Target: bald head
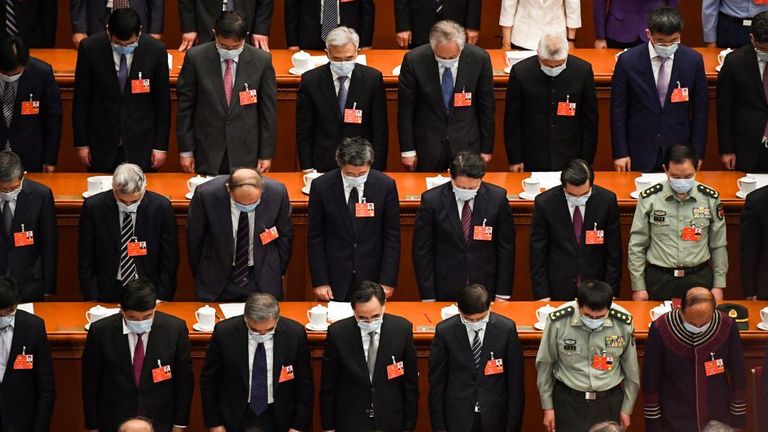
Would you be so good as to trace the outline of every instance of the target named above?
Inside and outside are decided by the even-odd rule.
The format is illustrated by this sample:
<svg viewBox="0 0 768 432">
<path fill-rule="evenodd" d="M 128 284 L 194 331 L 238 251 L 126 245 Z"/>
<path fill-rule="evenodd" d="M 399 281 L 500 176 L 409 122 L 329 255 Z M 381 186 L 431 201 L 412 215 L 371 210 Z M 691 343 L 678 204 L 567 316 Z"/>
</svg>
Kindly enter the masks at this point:
<svg viewBox="0 0 768 432">
<path fill-rule="evenodd" d="M 687 291 L 681 302 L 681 310 L 684 321 L 696 327 L 701 327 L 710 322 L 714 313 L 716 305 L 716 301 L 713 295 L 709 289 L 702 287 L 694 287 Z"/>
<path fill-rule="evenodd" d="M 152 425 L 146 419 L 134 418 L 136 419 L 131 419 L 125 422 L 119 427 L 118 432 L 154 432 Z"/>
<path fill-rule="evenodd" d="M 233 171 L 229 177 L 227 187 L 233 200 L 241 204 L 246 205 L 254 204 L 260 200 L 263 190 L 263 181 L 260 173 L 254 169 L 248 168 L 240 168 Z"/>
</svg>

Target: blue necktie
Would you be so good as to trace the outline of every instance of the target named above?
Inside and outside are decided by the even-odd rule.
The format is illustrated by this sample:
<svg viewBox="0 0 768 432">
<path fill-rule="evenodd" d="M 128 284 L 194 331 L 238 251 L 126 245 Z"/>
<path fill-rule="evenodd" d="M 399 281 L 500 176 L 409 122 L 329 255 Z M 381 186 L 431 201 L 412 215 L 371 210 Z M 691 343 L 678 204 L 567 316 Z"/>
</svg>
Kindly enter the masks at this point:
<svg viewBox="0 0 768 432">
<path fill-rule="evenodd" d="M 125 89 L 127 82 L 128 76 L 127 59 L 125 55 L 121 55 L 118 73 L 118 79 L 120 88 L 120 92 L 123 93 Z"/>
<path fill-rule="evenodd" d="M 452 72 L 449 67 L 445 67 L 443 73 L 441 86 L 442 88 L 442 94 L 446 111 L 450 114 L 452 106 L 452 101 L 454 85 Z"/>
<path fill-rule="evenodd" d="M 253 360 L 249 408 L 257 415 L 262 415 L 267 408 L 268 403 L 267 398 L 267 367 L 265 347 L 263 343 L 258 343 Z"/>
<path fill-rule="evenodd" d="M 347 78 L 346 76 L 340 76 L 337 78 L 339 85 L 338 96 L 339 108 L 342 118 L 344 117 L 344 112 L 346 105 L 348 91 L 345 85 Z"/>
</svg>

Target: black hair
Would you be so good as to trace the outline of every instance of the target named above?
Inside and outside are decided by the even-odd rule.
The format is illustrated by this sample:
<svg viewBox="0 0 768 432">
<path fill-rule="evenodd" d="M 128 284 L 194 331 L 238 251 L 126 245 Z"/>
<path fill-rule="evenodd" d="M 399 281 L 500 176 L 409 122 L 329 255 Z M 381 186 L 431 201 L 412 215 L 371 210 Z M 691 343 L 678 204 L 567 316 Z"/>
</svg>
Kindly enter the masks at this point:
<svg viewBox="0 0 768 432">
<path fill-rule="evenodd" d="M 451 178 L 455 178 L 459 176 L 463 176 L 476 179 L 482 179 L 486 172 L 486 163 L 479 154 L 467 151 L 463 151 L 458 153 L 454 160 L 451 163 L 449 167 Z"/>
<path fill-rule="evenodd" d="M 680 307 L 683 312 L 688 308 L 702 303 L 709 303 L 714 311 L 716 307 L 716 301 L 714 296 L 708 289 L 707 294 L 701 293 L 691 293 L 691 289 L 697 287 L 690 287 L 685 293 L 682 297 Z"/>
<path fill-rule="evenodd" d="M 28 63 L 29 57 L 29 51 L 21 38 L 14 37 L 0 39 L 0 72 L 7 72 L 16 69 L 20 66 L 24 66 Z"/>
<path fill-rule="evenodd" d="M 587 280 L 589 281 L 584 281 L 577 287 L 577 303 L 579 307 L 585 307 L 596 311 L 608 308 L 612 305 L 613 299 L 613 288 L 608 284 L 604 282 L 596 280 Z"/>
<path fill-rule="evenodd" d="M 19 286 L 15 279 L 5 276 L 0 276 L 0 309 L 6 309 L 17 306 L 21 301 L 21 295 Z"/>
<path fill-rule="evenodd" d="M 751 32 L 753 36 L 755 41 L 759 43 L 764 43 L 768 42 L 768 12 L 765 11 L 758 14 L 752 19 Z"/>
<path fill-rule="evenodd" d="M 21 179 L 24 174 L 24 169 L 20 157 L 15 153 L 11 151 L 0 151 L 0 182 L 6 183 Z"/>
<path fill-rule="evenodd" d="M 457 300 L 458 309 L 465 315 L 472 315 L 485 312 L 489 309 L 491 302 L 490 295 L 484 286 L 480 284 L 472 284 L 462 288 L 459 292 Z"/>
<path fill-rule="evenodd" d="M 590 186 L 592 186 L 594 182 L 594 172 L 587 162 L 581 159 L 573 159 L 565 164 L 562 169 L 560 178 L 562 186 L 565 187 L 566 185 L 579 186 L 583 185 L 588 181 Z"/>
<path fill-rule="evenodd" d="M 217 36 L 227 39 L 235 39 L 241 41 L 245 39 L 248 34 L 247 22 L 245 16 L 239 12 L 236 11 L 232 12 L 222 12 L 215 21 L 214 27 L 214 31 Z"/>
<path fill-rule="evenodd" d="M 670 147 L 666 150 L 664 160 L 665 167 L 669 169 L 671 163 L 682 164 L 689 160 L 693 165 L 694 169 L 698 169 L 699 160 L 698 156 L 691 146 L 677 144 Z"/>
<path fill-rule="evenodd" d="M 141 25 L 138 13 L 132 8 L 121 8 L 113 11 L 110 15 L 108 21 L 108 30 L 110 35 L 121 41 L 126 41 L 139 34 L 141 30 Z"/>
<path fill-rule="evenodd" d="M 367 139 L 360 137 L 353 137 L 349 138 L 345 138 L 338 147 L 335 155 L 337 163 L 340 167 L 345 165 L 360 166 L 371 166 L 374 160 L 374 153 L 372 145 Z"/>
<path fill-rule="evenodd" d="M 154 309 L 156 305 L 157 296 L 157 292 L 153 283 L 146 279 L 140 278 L 127 283 L 123 288 L 121 293 L 120 304 L 121 309 L 125 311 L 130 310 L 140 312 L 145 312 Z"/>
<path fill-rule="evenodd" d="M 377 283 L 369 281 L 363 281 L 352 294 L 351 299 L 351 306 L 354 308 L 357 304 L 369 302 L 372 298 L 376 298 L 382 306 L 386 301 L 386 297 L 383 289 L 381 285 Z"/>
<path fill-rule="evenodd" d="M 672 35 L 682 31 L 684 24 L 682 16 L 678 10 L 668 7 L 661 7 L 654 10 L 649 14 L 648 23 L 648 28 L 651 33 L 666 35 Z"/>
</svg>

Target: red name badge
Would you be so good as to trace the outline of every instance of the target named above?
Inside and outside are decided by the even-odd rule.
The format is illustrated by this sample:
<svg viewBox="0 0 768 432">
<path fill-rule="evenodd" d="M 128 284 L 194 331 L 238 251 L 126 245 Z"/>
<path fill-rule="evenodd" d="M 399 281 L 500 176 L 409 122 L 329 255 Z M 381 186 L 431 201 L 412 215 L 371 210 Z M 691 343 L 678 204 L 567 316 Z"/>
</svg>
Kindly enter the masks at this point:
<svg viewBox="0 0 768 432">
<path fill-rule="evenodd" d="M 699 241 L 701 238 L 702 232 L 701 228 L 697 227 L 689 226 L 685 226 L 687 227 L 683 227 L 681 238 L 684 241 Z"/>
<path fill-rule="evenodd" d="M 345 3 L 357 1 L 358 0 L 339 0 L 341 4 L 342 3 Z"/>
<path fill-rule="evenodd" d="M 157 383 L 169 380 L 172 378 L 171 367 L 170 365 L 162 366 L 158 359 L 158 367 L 153 369 L 152 372 L 153 383 Z"/>
<path fill-rule="evenodd" d="M 473 233 L 473 240 L 486 241 L 492 241 L 493 227 L 489 226 L 481 225 L 483 226 L 475 226 Z"/>
<path fill-rule="evenodd" d="M 266 245 L 278 238 L 279 236 L 277 229 L 274 225 L 260 234 L 260 238 L 262 245 Z"/>
<path fill-rule="evenodd" d="M 388 380 L 394 379 L 404 375 L 404 365 L 402 361 L 396 363 L 393 355 L 392 359 L 394 363 L 387 365 L 387 376 Z"/>
<path fill-rule="evenodd" d="M 560 116 L 572 117 L 576 115 L 576 103 L 564 102 L 559 102 L 557 108 L 557 115 Z"/>
<path fill-rule="evenodd" d="M 492 357 L 486 364 L 484 370 L 484 375 L 491 375 L 500 374 L 504 372 L 503 359 L 494 359 L 492 355 Z"/>
<path fill-rule="evenodd" d="M 28 355 L 24 354 L 17 355 L 16 359 L 14 360 L 13 367 L 14 370 L 29 370 L 33 369 L 33 355 Z"/>
<path fill-rule="evenodd" d="M 705 371 L 706 376 L 711 376 L 721 374 L 725 372 L 725 369 L 723 359 L 713 359 L 704 363 Z"/>
<path fill-rule="evenodd" d="M 467 107 L 472 106 L 472 92 L 463 92 L 459 93 L 454 93 L 454 107 Z"/>
<path fill-rule="evenodd" d="M 288 365 L 286 366 L 282 366 L 281 369 L 279 377 L 278 383 L 281 383 L 295 379 L 294 378 L 294 372 L 293 367 L 292 365 Z"/>
<path fill-rule="evenodd" d="M 15 247 L 20 247 L 34 245 L 34 235 L 33 231 L 24 231 L 22 227 L 22 231 L 14 233 L 14 243 Z"/>
<path fill-rule="evenodd" d="M 671 102 L 674 103 L 689 102 L 689 95 L 688 88 L 677 87 L 673 91 L 671 95 Z"/>
<path fill-rule="evenodd" d="M 145 241 L 132 241 L 127 244 L 127 253 L 129 257 L 146 256 L 147 254 L 147 245 Z"/>
<path fill-rule="evenodd" d="M 768 0 L 754 0 L 754 4 L 760 5 L 763 4 L 768 4 Z"/>
<path fill-rule="evenodd" d="M 257 90 L 248 90 L 246 84 L 246 90 L 239 92 L 239 100 L 241 106 L 245 106 L 253 104 L 256 104 L 258 100 L 257 95 Z"/>
<path fill-rule="evenodd" d="M 606 354 L 599 355 L 595 354 L 593 358 L 592 367 L 597 370 L 604 371 L 609 371 L 613 369 L 614 360 L 612 356 L 604 355 Z"/>
<path fill-rule="evenodd" d="M 353 108 L 351 109 L 344 109 L 344 123 L 353 124 L 362 124 L 363 115 L 363 111 Z"/>
<path fill-rule="evenodd" d="M 22 101 L 21 106 L 21 115 L 39 115 L 40 101 L 28 100 L 30 101 Z"/>
<path fill-rule="evenodd" d="M 360 203 L 355 203 L 355 216 L 364 218 L 373 217 L 375 216 L 375 208 L 374 203 L 369 203 L 364 202 Z"/>
<path fill-rule="evenodd" d="M 139 94 L 150 93 L 150 79 L 142 79 L 140 76 L 139 79 L 131 80 L 131 90 L 132 94 Z"/>
<path fill-rule="evenodd" d="M 600 245 L 604 244 L 604 230 L 599 230 L 595 229 L 593 230 L 589 230 L 585 232 L 585 243 L 588 245 Z"/>
</svg>

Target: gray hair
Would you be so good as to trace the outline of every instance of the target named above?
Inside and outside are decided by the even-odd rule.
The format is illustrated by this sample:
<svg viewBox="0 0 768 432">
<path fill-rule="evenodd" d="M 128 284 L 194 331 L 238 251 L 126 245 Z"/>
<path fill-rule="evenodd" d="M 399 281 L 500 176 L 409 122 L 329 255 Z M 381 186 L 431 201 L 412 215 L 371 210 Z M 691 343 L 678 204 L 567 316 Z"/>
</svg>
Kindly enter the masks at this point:
<svg viewBox="0 0 768 432">
<path fill-rule="evenodd" d="M 429 34 L 429 43 L 433 50 L 440 44 L 454 42 L 458 45 L 460 50 L 462 50 L 466 42 L 466 36 L 465 29 L 459 24 L 454 21 L 448 20 L 443 20 L 434 24 Z"/>
<path fill-rule="evenodd" d="M 733 432 L 736 430 L 730 426 L 725 424 L 718 421 L 712 420 L 702 430 L 702 432 Z"/>
<path fill-rule="evenodd" d="M 134 417 L 127 420 L 120 424 L 119 429 L 118 427 L 118 432 L 127 432 L 129 431 L 128 427 L 129 423 L 136 421 L 143 422 L 148 429 L 146 429 L 150 432 L 154 432 L 154 429 L 151 420 L 147 418 L 139 416 L 140 417 Z"/>
<path fill-rule="evenodd" d="M 113 174 L 112 181 L 112 187 L 114 191 L 123 194 L 127 194 L 144 193 L 146 186 L 146 178 L 142 170 L 138 165 L 127 163 L 123 163 L 116 168 Z"/>
<path fill-rule="evenodd" d="M 555 33 L 545 33 L 541 38 L 539 42 L 537 51 L 539 58 L 547 60 L 566 60 L 568 55 L 569 49 L 568 41 L 565 35 L 561 32 L 557 32 Z"/>
<path fill-rule="evenodd" d="M 356 50 L 359 48 L 359 37 L 355 30 L 351 28 L 343 26 L 339 26 L 330 31 L 326 38 L 326 49 L 332 46 L 336 46 L 338 47 L 345 46 L 351 43 L 354 45 Z"/>
<path fill-rule="evenodd" d="M 244 309 L 244 317 L 255 322 L 260 322 L 272 319 L 278 319 L 280 312 L 279 304 L 275 297 L 267 293 L 253 293 L 247 298 Z"/>
<path fill-rule="evenodd" d="M 603 422 L 593 425 L 589 430 L 589 432 L 623 432 L 623 428 L 616 422 L 612 421 Z"/>
<path fill-rule="evenodd" d="M 2 151 L 0 154 L 0 182 L 7 183 L 20 179 L 24 173 L 22 163 L 18 155 L 10 151 Z"/>
<path fill-rule="evenodd" d="M 358 137 L 344 139 L 337 149 L 336 152 L 336 160 L 340 168 L 341 166 L 348 165 L 357 166 L 372 165 L 374 158 L 374 153 L 373 148 L 369 141 L 364 138 Z"/>
</svg>

